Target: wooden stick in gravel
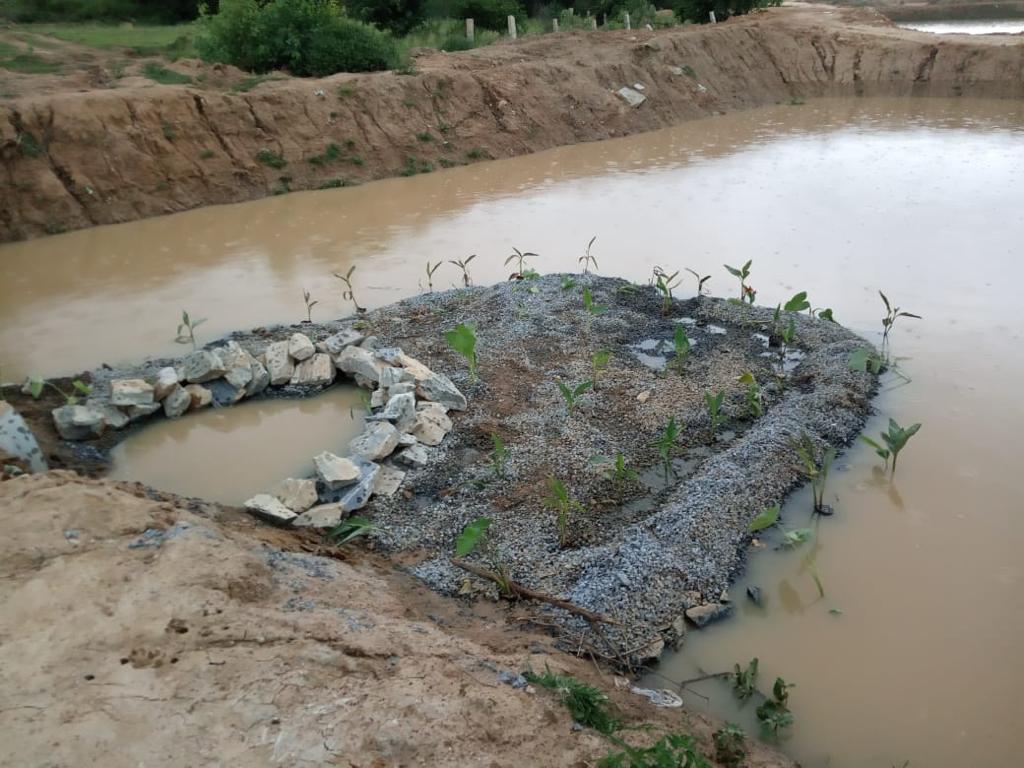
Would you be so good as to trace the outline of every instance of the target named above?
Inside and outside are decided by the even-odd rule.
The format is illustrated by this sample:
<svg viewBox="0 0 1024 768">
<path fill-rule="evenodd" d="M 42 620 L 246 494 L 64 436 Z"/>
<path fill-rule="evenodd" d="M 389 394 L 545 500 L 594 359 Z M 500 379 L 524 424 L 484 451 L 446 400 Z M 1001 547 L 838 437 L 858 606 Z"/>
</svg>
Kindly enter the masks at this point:
<svg viewBox="0 0 1024 768">
<path fill-rule="evenodd" d="M 619 625 L 619 622 L 557 597 L 527 587 L 510 580 L 504 582 L 510 592 L 515 595 L 529 599 L 547 603 L 579 616 L 592 623 L 600 622 L 612 625 Z M 451 558 L 452 564 L 462 569 L 500 585 L 503 583 L 501 578 L 495 573 L 478 565 L 456 558 Z"/>
</svg>

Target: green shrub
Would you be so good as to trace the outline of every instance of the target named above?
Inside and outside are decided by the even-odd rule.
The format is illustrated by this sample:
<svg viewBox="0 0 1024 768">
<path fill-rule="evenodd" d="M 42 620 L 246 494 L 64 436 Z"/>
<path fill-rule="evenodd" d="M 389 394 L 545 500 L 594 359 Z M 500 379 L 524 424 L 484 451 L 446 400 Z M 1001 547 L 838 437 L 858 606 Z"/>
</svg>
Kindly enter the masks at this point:
<svg viewBox="0 0 1024 768">
<path fill-rule="evenodd" d="M 200 0 L 0 0 L 0 16 L 18 22 L 103 20 L 107 21 L 126 20 L 138 20 L 172 22 L 196 19 Z M 216 2 L 207 2 L 208 6 L 216 6 Z"/>
<path fill-rule="evenodd" d="M 222 0 L 219 14 L 203 17 L 203 29 L 197 40 L 198 51 L 205 59 L 229 63 L 257 73 L 283 68 L 298 76 L 323 76 L 343 71 L 358 72 L 391 69 L 398 64 L 397 46 L 391 37 L 373 27 L 346 17 L 335 0 L 271 0 L 263 4 L 260 0 Z"/>
<path fill-rule="evenodd" d="M 426 16 L 423 0 L 350 0 L 344 4 L 348 11 L 357 19 L 374 24 L 399 35 L 407 34 L 422 23 Z"/>
</svg>

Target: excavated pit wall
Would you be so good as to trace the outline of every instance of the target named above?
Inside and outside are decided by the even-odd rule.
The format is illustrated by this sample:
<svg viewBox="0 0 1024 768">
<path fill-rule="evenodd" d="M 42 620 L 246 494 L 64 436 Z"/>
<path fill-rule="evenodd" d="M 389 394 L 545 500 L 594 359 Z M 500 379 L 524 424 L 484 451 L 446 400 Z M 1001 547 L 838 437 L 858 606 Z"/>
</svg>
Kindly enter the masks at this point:
<svg viewBox="0 0 1024 768">
<path fill-rule="evenodd" d="M 910 96 L 1024 98 L 1024 43 L 1005 37 L 998 40 L 944 39 L 894 28 L 873 12 L 801 7 L 778 9 L 712 26 L 540 36 L 454 55 L 432 52 L 416 58 L 416 74 L 337 75 L 326 79 L 269 82 L 248 93 L 228 93 L 178 86 L 99 90 L 15 99 L 0 105 L 0 240 L 9 241 L 95 225 L 127 221 L 214 204 L 246 201 L 279 192 L 343 185 L 482 159 L 516 156 L 558 146 L 643 132 L 714 114 L 809 97 Z M 615 90 L 641 82 L 646 100 L 637 108 L 628 106 Z M 315 164 L 309 161 L 337 143 L 342 157 Z M 265 161 L 273 155 L 287 164 L 274 168 Z"/>
</svg>

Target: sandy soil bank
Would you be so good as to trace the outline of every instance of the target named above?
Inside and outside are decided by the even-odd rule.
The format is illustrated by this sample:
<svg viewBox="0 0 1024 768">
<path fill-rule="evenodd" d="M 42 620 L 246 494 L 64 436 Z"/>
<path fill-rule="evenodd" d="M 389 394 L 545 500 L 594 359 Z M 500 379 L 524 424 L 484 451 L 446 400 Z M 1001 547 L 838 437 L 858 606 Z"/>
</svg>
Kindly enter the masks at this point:
<svg viewBox="0 0 1024 768">
<path fill-rule="evenodd" d="M 356 183 L 383 177 L 424 172 L 482 159 L 515 156 L 556 146 L 641 132 L 723 112 L 814 96 L 945 96 L 1024 97 L 1024 44 L 1013 37 L 938 40 L 932 35 L 897 29 L 875 11 L 800 6 L 756 14 L 713 26 L 555 35 L 524 39 L 458 54 L 430 52 L 416 58 L 416 74 L 339 75 L 321 80 L 270 80 L 243 94 L 223 90 L 238 78 L 222 71 L 207 80 L 208 86 L 139 86 L 137 78 L 82 92 L 62 90 L 61 79 L 25 80 L 23 75 L 4 87 L 20 96 L 0 103 L 0 240 L 11 240 L 297 190 Z M 646 101 L 632 108 L 615 91 L 639 82 Z"/>
</svg>

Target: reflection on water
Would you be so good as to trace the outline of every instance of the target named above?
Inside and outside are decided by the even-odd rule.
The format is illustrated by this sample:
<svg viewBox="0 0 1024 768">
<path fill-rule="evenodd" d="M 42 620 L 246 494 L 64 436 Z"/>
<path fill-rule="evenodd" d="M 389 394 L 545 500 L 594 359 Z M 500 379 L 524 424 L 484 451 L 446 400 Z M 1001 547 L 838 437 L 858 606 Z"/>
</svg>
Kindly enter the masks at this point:
<svg viewBox="0 0 1024 768">
<path fill-rule="evenodd" d="M 899 27 L 938 34 L 968 34 L 972 35 L 993 34 L 1019 34 L 1024 33 L 1024 20 L 1018 19 L 1016 20 L 958 20 L 936 21 L 901 21 L 896 23 Z"/>
<path fill-rule="evenodd" d="M 882 310 L 878 288 L 925 320 L 901 322 L 892 339 L 910 384 L 887 382 L 868 429 L 877 434 L 891 415 L 904 424 L 925 424 L 902 455 L 895 482 L 876 473 L 874 452 L 862 445 L 843 456 L 827 490 L 837 515 L 821 522 L 815 564 L 827 596 L 822 600 L 803 560 L 807 551 L 756 550 L 736 595 L 738 617 L 691 635 L 685 651 L 660 670 L 676 680 L 688 677 L 687 666 L 713 671 L 760 656 L 763 685 L 780 675 L 798 685 L 790 698 L 797 721 L 786 747 L 807 767 L 888 768 L 909 759 L 914 768 L 1017 767 L 1024 747 L 1020 638 L 1024 635 L 1023 566 L 1024 518 L 1017 476 L 1024 465 L 1024 397 L 1024 321 L 1016 287 L 1024 283 L 1024 104 L 1017 101 L 819 101 L 703 120 L 666 131 L 349 189 L 299 194 L 0 247 L 7 270 L 0 288 L 0 348 L 13 370 L 68 370 L 111 359 L 174 351 L 170 339 L 181 306 L 211 318 L 205 333 L 301 317 L 303 285 L 323 301 L 322 315 L 344 309 L 332 273 L 354 263 L 361 303 L 379 305 L 415 291 L 426 261 L 477 255 L 473 277 L 482 282 L 505 278 L 502 262 L 513 246 L 540 252 L 539 271 L 572 271 L 592 235 L 601 272 L 646 281 L 655 265 L 712 274 L 711 289 L 720 295 L 736 288 L 720 265 L 753 259 L 751 283 L 768 306 L 806 289 L 814 306 L 833 306 L 837 320 L 878 340 Z M 786 527 L 807 526 L 808 493 L 804 490 L 785 508 Z M 713 683 L 702 689 L 714 711 L 730 714 L 729 688 Z M 760 585 L 768 599 L 763 610 L 740 598 L 746 584 Z M 250 444 L 216 454 L 240 463 L 258 459 Z M 456 284 L 459 272 L 443 267 L 434 285 Z M 264 471 L 273 481 L 284 473 L 275 463 Z M 693 281 L 676 292 L 693 294 Z"/>
<path fill-rule="evenodd" d="M 177 420 L 159 420 L 130 436 L 112 451 L 112 478 L 140 481 L 158 489 L 238 505 L 258 493 L 269 492 L 285 477 L 302 477 L 312 474 L 312 457 L 325 450 L 343 453 L 350 440 L 361 431 L 365 412 L 355 387 L 338 385 L 313 398 L 301 400 L 269 400 L 246 402 L 227 408 L 209 408 Z"/>
</svg>

